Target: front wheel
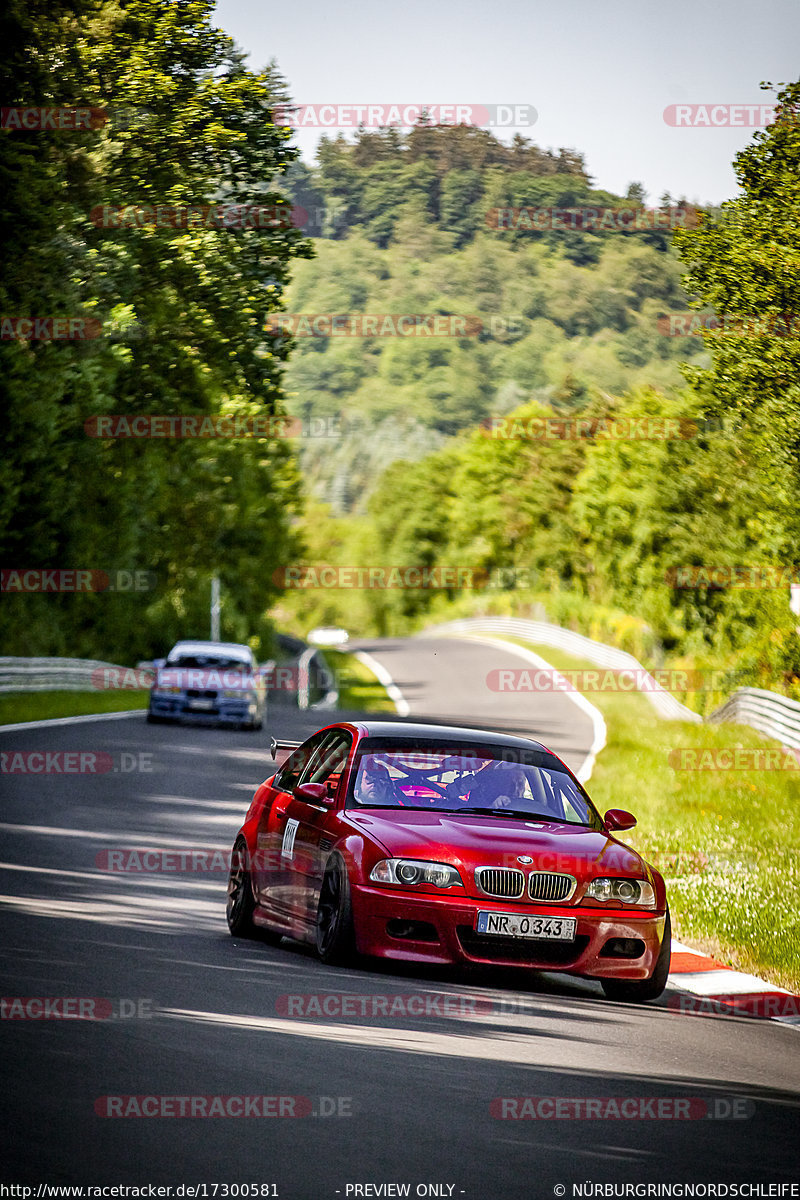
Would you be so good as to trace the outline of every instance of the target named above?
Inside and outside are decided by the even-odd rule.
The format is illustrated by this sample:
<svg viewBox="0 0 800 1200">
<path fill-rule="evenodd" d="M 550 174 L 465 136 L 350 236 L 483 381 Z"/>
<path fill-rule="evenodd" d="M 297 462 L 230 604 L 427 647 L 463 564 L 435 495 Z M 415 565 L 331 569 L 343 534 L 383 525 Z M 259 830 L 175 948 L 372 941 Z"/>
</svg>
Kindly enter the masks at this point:
<svg viewBox="0 0 800 1200">
<path fill-rule="evenodd" d="M 646 1002 L 656 999 L 663 993 L 668 979 L 671 957 L 671 922 L 669 910 L 667 907 L 664 931 L 660 950 L 653 973 L 648 979 L 636 981 L 606 979 L 602 980 L 602 986 L 607 999 L 625 1002 Z"/>
<path fill-rule="evenodd" d="M 355 942 L 350 885 L 346 867 L 340 856 L 335 855 L 326 868 L 320 893 L 316 924 L 316 948 L 321 960 L 327 964 L 343 964 L 349 962 L 355 955 Z"/>
<path fill-rule="evenodd" d="M 233 936 L 244 937 L 252 937 L 256 932 L 252 917 L 255 906 L 248 864 L 248 852 L 246 843 L 243 838 L 237 840 L 233 848 L 227 892 L 228 896 L 226 910 L 226 916 L 229 929 Z"/>
</svg>

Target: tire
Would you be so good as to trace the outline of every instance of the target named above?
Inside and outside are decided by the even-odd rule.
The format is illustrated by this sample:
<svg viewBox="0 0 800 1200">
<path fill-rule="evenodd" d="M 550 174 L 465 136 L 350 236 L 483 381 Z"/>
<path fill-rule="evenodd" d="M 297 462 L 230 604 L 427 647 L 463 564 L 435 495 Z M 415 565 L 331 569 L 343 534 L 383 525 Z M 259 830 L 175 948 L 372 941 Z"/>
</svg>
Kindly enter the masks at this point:
<svg viewBox="0 0 800 1200">
<path fill-rule="evenodd" d="M 647 979 L 639 981 L 630 981 L 607 979 L 601 980 L 604 993 L 608 999 L 625 1002 L 642 1003 L 657 999 L 664 991 L 669 973 L 671 954 L 671 922 L 669 910 L 667 907 L 664 931 L 660 952 L 652 975 Z"/>
<path fill-rule="evenodd" d="M 228 898 L 226 908 L 227 923 L 232 937 L 255 937 L 256 929 L 252 917 L 255 906 L 248 864 L 248 852 L 246 842 L 241 837 L 235 844 L 232 852 L 231 867 L 228 883 Z"/>
<path fill-rule="evenodd" d="M 146 723 L 156 724 L 162 724 L 164 719 L 155 715 L 148 711 L 146 718 Z"/>
<path fill-rule="evenodd" d="M 346 867 L 339 854 L 332 856 L 326 868 L 320 893 L 316 924 L 316 946 L 319 957 L 325 964 L 340 965 L 348 963 L 355 957 L 355 942 L 350 885 Z"/>
</svg>

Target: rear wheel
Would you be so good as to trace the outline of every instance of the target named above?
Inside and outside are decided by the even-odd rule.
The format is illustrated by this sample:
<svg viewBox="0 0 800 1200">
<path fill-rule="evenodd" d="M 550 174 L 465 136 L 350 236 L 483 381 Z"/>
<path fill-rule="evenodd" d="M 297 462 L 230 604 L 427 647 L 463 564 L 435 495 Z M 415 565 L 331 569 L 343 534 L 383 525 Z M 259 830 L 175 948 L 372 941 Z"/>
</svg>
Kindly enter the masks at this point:
<svg viewBox="0 0 800 1200">
<path fill-rule="evenodd" d="M 321 960 L 328 964 L 344 964 L 355 956 L 355 944 L 350 885 L 346 867 L 340 856 L 334 855 L 328 865 L 324 876 L 319 899 L 316 926 L 316 947 Z"/>
<path fill-rule="evenodd" d="M 648 979 L 636 981 L 606 979 L 602 980 L 602 987 L 608 999 L 626 1002 L 646 1002 L 656 999 L 663 993 L 668 979 L 671 956 L 671 922 L 669 910 L 667 907 L 664 931 L 661 947 L 653 973 Z"/>
<path fill-rule="evenodd" d="M 237 840 L 233 848 L 228 886 L 228 896 L 226 914 L 229 930 L 233 936 L 246 937 L 254 937 L 256 932 L 252 917 L 255 906 L 248 863 L 249 859 L 246 842 L 242 838 Z"/>
</svg>

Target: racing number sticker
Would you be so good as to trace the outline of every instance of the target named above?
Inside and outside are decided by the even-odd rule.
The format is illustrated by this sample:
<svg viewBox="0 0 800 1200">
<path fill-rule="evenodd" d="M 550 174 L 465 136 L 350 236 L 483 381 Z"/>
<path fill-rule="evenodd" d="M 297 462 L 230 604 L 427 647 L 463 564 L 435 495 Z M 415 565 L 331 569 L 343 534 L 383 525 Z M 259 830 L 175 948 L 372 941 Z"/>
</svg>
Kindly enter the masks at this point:
<svg viewBox="0 0 800 1200">
<path fill-rule="evenodd" d="M 293 850 L 296 833 L 300 823 L 294 819 L 289 819 L 286 826 L 283 839 L 281 854 L 282 857 L 293 858 Z"/>
</svg>

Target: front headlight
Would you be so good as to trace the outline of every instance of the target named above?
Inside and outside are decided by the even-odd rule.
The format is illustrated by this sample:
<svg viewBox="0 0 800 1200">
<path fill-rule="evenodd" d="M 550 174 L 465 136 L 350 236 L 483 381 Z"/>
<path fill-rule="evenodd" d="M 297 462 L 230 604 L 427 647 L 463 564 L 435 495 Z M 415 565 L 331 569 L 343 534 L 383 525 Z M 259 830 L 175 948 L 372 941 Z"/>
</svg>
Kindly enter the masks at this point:
<svg viewBox="0 0 800 1200">
<path fill-rule="evenodd" d="M 251 703 L 255 701 L 256 697 L 252 692 L 245 691 L 241 690 L 223 690 L 221 694 L 223 698 L 240 699 L 247 703 Z"/>
<path fill-rule="evenodd" d="M 584 897 L 605 902 L 611 901 L 650 907 L 655 907 L 655 894 L 652 886 L 648 881 L 624 878 L 604 878 L 595 878 L 590 882 Z"/>
<path fill-rule="evenodd" d="M 451 865 L 417 860 L 397 859 L 389 859 L 378 862 L 370 874 L 370 881 L 407 886 L 426 884 L 444 888 L 463 884 L 459 872 Z"/>
</svg>

